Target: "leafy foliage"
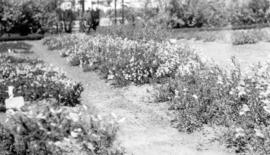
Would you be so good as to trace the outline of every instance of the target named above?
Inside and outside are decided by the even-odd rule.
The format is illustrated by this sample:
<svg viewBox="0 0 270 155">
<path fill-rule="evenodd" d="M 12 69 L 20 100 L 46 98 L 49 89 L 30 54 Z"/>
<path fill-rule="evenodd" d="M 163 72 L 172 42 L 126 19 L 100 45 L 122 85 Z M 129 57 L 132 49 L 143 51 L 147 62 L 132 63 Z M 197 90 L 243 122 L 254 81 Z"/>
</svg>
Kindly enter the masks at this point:
<svg viewBox="0 0 270 155">
<path fill-rule="evenodd" d="M 63 32 L 72 32 L 72 25 L 75 17 L 73 12 L 70 10 L 62 10 L 57 7 L 63 0 L 45 0 L 37 1 L 33 0 L 21 1 L 22 0 L 16 1 L 11 1 L 3 0 L 3 1 L 0 7 L 0 28 L 1 34 L 6 33 L 18 33 L 22 35 L 26 35 L 32 33 L 44 33 L 44 32 L 54 28 L 54 27 L 58 27 L 60 29 L 61 25 L 63 25 Z"/>
<path fill-rule="evenodd" d="M 93 70 L 99 70 L 107 79 L 115 81 L 117 85 L 125 85 L 131 82 L 138 84 L 148 83 L 154 80 L 160 80 L 174 74 L 176 68 L 179 63 L 173 64 L 174 61 L 185 61 L 187 55 L 194 55 L 191 49 L 183 45 L 173 45 L 168 42 L 161 43 L 152 41 L 139 41 L 123 39 L 118 37 L 114 37 L 99 35 L 93 37 L 85 35 L 65 35 L 67 36 L 56 37 L 52 37 L 45 39 L 44 43 L 49 46 L 50 49 L 59 49 L 62 56 L 69 56 L 68 60 L 73 65 L 79 65 L 84 68 L 85 67 L 91 68 Z"/>
<path fill-rule="evenodd" d="M 258 34 L 257 35 L 255 31 L 234 31 L 232 35 L 232 44 L 235 45 L 250 44 L 254 44 L 258 42 L 259 41 Z"/>
<path fill-rule="evenodd" d="M 23 96 L 26 101 L 32 101 L 45 99 L 50 98 L 55 98 L 60 105 L 70 106 L 74 106 L 80 103 L 80 95 L 83 90 L 81 83 L 76 83 L 69 80 L 67 78 L 64 74 L 59 73 L 59 71 L 50 67 L 45 65 L 42 61 L 28 59 L 18 58 L 11 56 L 1 56 L 0 59 L 1 64 L 0 69 L 0 77 L 1 81 L 0 86 L 1 87 L 0 94 L 0 103 L 3 104 L 5 99 L 9 97 L 6 91 L 8 86 L 13 85 L 16 89 L 14 93 L 17 96 Z"/>
<path fill-rule="evenodd" d="M 118 120 L 115 118 L 105 118 L 100 116 L 90 115 L 81 107 L 79 107 L 72 109 L 61 107 L 54 101 L 42 101 L 40 102 L 35 102 L 24 107 L 24 111 L 20 112 L 8 111 L 8 120 L 9 124 L 0 124 L 1 153 L 10 154 L 33 154 L 60 155 L 69 153 L 70 154 L 74 154 L 78 153 L 82 154 L 105 155 L 120 155 L 124 154 L 122 148 L 118 147 L 113 144 L 118 127 Z M 110 120 L 111 124 L 108 124 Z"/>
<path fill-rule="evenodd" d="M 101 116 L 93 113 L 85 106 L 78 106 L 80 94 L 82 90 L 81 84 L 73 82 L 67 79 L 65 75 L 55 68 L 45 65 L 42 61 L 15 57 L 6 55 L 2 55 L 0 58 L 1 67 L 0 65 L 0 103 L 3 103 L 4 99 L 8 98 L 6 91 L 7 86 L 11 85 L 15 87 L 15 96 L 20 95 L 27 101 L 20 111 L 15 111 L 9 108 L 6 113 L 7 119 L 0 123 L 0 154 L 10 155 L 19 154 L 32 154 L 51 155 L 74 154 L 113 155 L 123 155 L 125 150 L 115 143 L 115 137 L 118 130 L 118 126 L 121 121 L 117 116 L 113 114 L 109 116 Z"/>
<path fill-rule="evenodd" d="M 214 0 L 207 1 L 193 0 L 189 0 L 185 1 L 181 0 L 171 0 L 165 12 L 169 16 L 163 16 L 168 23 L 169 27 L 177 28 L 184 27 L 203 27 L 201 26 L 210 27 L 217 27 L 232 26 L 236 27 L 244 25 L 259 24 L 264 24 L 269 22 L 269 0 L 258 0 L 260 1 L 253 0 L 246 2 L 238 1 L 230 1 L 228 4 L 227 1 L 219 0 L 218 1 Z"/>
<path fill-rule="evenodd" d="M 228 71 L 222 69 L 218 66 L 208 63 L 198 57 L 195 59 L 190 59 L 190 61 L 179 66 L 175 76 L 170 79 L 168 83 L 163 84 L 158 90 L 157 99 L 160 101 L 170 101 L 171 105 L 170 109 L 175 111 L 176 115 L 175 119 L 173 122 L 180 131 L 193 132 L 199 129 L 205 125 L 216 126 L 220 126 L 228 128 L 223 139 L 228 147 L 234 149 L 237 153 L 265 154 L 269 154 L 269 147 L 267 146 L 269 141 L 269 88 L 269 63 L 259 64 L 254 66 L 247 75 L 242 75 L 240 68 L 237 62 L 233 59 L 234 66 Z"/>
</svg>

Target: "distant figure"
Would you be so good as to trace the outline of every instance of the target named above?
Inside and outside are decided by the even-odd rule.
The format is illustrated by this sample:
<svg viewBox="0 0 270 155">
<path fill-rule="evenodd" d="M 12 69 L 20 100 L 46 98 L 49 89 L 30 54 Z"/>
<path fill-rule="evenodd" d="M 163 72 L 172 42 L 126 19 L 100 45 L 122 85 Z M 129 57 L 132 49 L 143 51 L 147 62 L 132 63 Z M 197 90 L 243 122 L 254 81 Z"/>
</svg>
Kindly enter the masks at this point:
<svg viewBox="0 0 270 155">
<path fill-rule="evenodd" d="M 85 32 L 87 28 L 87 32 L 88 34 L 91 30 L 92 29 L 96 31 L 97 27 L 99 26 L 100 20 L 100 10 L 98 9 L 94 10 L 88 10 L 85 14 L 82 20 L 82 24 L 83 28 L 82 28 L 84 32 Z"/>
</svg>

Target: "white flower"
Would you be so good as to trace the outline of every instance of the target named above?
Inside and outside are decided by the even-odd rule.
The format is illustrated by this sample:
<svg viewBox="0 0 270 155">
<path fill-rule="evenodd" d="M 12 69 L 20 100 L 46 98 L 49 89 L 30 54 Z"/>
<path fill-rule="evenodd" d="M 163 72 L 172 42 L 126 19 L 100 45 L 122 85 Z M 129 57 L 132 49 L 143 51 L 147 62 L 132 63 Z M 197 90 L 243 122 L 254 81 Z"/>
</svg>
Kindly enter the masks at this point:
<svg viewBox="0 0 270 155">
<path fill-rule="evenodd" d="M 246 112 L 250 111 L 250 110 L 248 106 L 249 105 L 244 104 L 240 110 L 239 115 L 240 113 L 240 116 L 244 115 Z"/>
<path fill-rule="evenodd" d="M 50 110 L 50 112 L 54 114 L 58 114 L 62 112 L 62 109 L 56 110 L 55 111 L 52 107 Z"/>
<path fill-rule="evenodd" d="M 269 113 L 270 115 L 270 106 L 268 105 L 263 107 L 265 111 Z"/>
<path fill-rule="evenodd" d="M 102 120 L 103 119 L 101 115 L 97 115 L 97 118 L 98 120 Z"/>
<path fill-rule="evenodd" d="M 86 110 L 88 110 L 88 107 L 85 105 L 81 106 Z"/>
<path fill-rule="evenodd" d="M 40 113 L 35 117 L 38 119 L 44 119 L 45 121 L 46 117 L 46 116 L 41 113 Z"/>
<path fill-rule="evenodd" d="M 121 119 L 116 122 L 121 123 L 125 122 L 126 118 L 123 118 Z"/>
<path fill-rule="evenodd" d="M 77 128 L 73 130 L 75 131 L 73 132 L 81 133 L 82 131 L 82 129 L 81 128 Z"/>
<path fill-rule="evenodd" d="M 113 80 L 114 79 L 114 75 L 108 75 L 107 79 L 109 80 Z"/>
<path fill-rule="evenodd" d="M 56 146 L 61 146 L 62 142 L 58 141 L 53 144 Z"/>
<path fill-rule="evenodd" d="M 94 146 L 90 143 L 87 143 L 86 145 L 88 149 L 92 150 L 93 151 L 94 150 Z"/>
<path fill-rule="evenodd" d="M 175 44 L 177 43 L 177 40 L 175 39 L 170 39 L 170 41 L 169 39 L 170 43 Z"/>
<path fill-rule="evenodd" d="M 218 76 L 217 83 L 218 84 L 222 85 L 223 84 L 223 80 L 221 76 Z"/>
<path fill-rule="evenodd" d="M 197 100 L 198 100 L 198 96 L 194 94 L 195 95 L 192 95 L 193 98 Z"/>
<path fill-rule="evenodd" d="M 71 130 L 71 135 L 73 138 L 77 138 L 79 134 L 79 133 L 72 131 Z"/>
<path fill-rule="evenodd" d="M 178 97 L 179 95 L 179 91 L 177 90 L 175 90 L 175 96 Z"/>
<path fill-rule="evenodd" d="M 237 88 L 239 92 L 238 95 L 239 96 L 246 95 L 245 88 L 240 86 Z"/>
<path fill-rule="evenodd" d="M 244 137 L 245 135 L 244 130 L 241 128 L 236 128 L 235 132 L 236 131 L 235 137 L 236 135 L 236 138 L 240 137 Z"/>
<path fill-rule="evenodd" d="M 117 117 L 115 113 L 111 113 L 111 116 L 115 119 L 117 119 Z"/>
<path fill-rule="evenodd" d="M 262 100 L 263 103 L 267 105 L 270 105 L 270 102 L 267 98 L 266 100 Z"/>
<path fill-rule="evenodd" d="M 262 130 L 257 129 L 253 129 L 255 130 L 255 134 L 257 137 L 264 138 L 264 134 L 260 131 Z"/>
<path fill-rule="evenodd" d="M 17 114 L 16 113 L 13 109 L 9 109 L 8 111 L 7 109 L 7 113 L 6 111 L 7 115 L 11 115 L 10 116 Z"/>
<path fill-rule="evenodd" d="M 79 115 L 75 113 L 69 113 L 69 114 L 68 118 L 75 122 L 78 122 L 79 120 Z"/>
</svg>

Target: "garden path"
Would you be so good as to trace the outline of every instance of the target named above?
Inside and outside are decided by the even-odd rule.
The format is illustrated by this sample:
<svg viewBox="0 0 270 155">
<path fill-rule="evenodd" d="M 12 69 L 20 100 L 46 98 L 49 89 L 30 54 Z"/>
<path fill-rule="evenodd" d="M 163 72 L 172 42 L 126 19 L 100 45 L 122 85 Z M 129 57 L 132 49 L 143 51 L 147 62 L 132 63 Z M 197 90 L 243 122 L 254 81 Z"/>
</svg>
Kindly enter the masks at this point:
<svg viewBox="0 0 270 155">
<path fill-rule="evenodd" d="M 39 58 L 50 64 L 61 68 L 66 73 L 69 78 L 82 83 L 85 89 L 82 95 L 82 103 L 88 106 L 89 110 L 98 112 L 102 114 L 107 114 L 114 113 L 121 118 L 126 118 L 125 122 L 121 123 L 118 135 L 118 140 L 125 149 L 126 147 L 127 154 L 142 155 L 228 155 L 232 153 L 226 153 L 222 147 L 216 144 L 210 142 L 211 134 L 206 130 L 196 133 L 190 135 L 178 132 L 175 128 L 171 127 L 170 121 L 171 117 L 166 103 L 161 104 L 153 103 L 149 91 L 151 92 L 151 87 L 147 85 L 141 86 L 130 86 L 123 88 L 113 88 L 110 84 L 105 82 L 97 73 L 91 72 L 84 72 L 77 67 L 71 67 L 64 58 L 61 58 L 57 52 L 47 50 L 47 48 L 42 45 L 42 41 L 28 41 L 29 44 L 33 45 L 32 49 L 34 52 L 33 57 Z"/>
</svg>

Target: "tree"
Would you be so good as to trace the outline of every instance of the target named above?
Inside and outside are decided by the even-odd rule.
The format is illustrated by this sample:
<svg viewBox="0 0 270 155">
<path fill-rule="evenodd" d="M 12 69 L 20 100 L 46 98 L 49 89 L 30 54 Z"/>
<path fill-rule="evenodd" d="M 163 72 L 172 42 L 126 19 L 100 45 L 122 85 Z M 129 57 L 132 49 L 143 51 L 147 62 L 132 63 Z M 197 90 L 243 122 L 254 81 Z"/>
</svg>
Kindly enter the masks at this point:
<svg viewBox="0 0 270 155">
<path fill-rule="evenodd" d="M 0 10 L 0 19 L 1 35 L 5 33 L 10 33 L 10 32 L 13 28 L 16 23 L 18 23 L 19 18 L 22 14 L 21 9 L 20 11 L 19 3 L 16 3 L 12 4 L 7 1 L 2 1 L 2 4 Z"/>
<path fill-rule="evenodd" d="M 19 33 L 23 35 L 26 35 L 30 33 L 40 33 L 53 27 L 59 23 L 59 20 L 57 15 L 57 11 L 58 5 L 63 0 L 38 0 L 40 1 L 32 0 L 3 0 L 1 1 L 0 10 L 0 26 L 1 34 L 6 33 Z"/>
</svg>

